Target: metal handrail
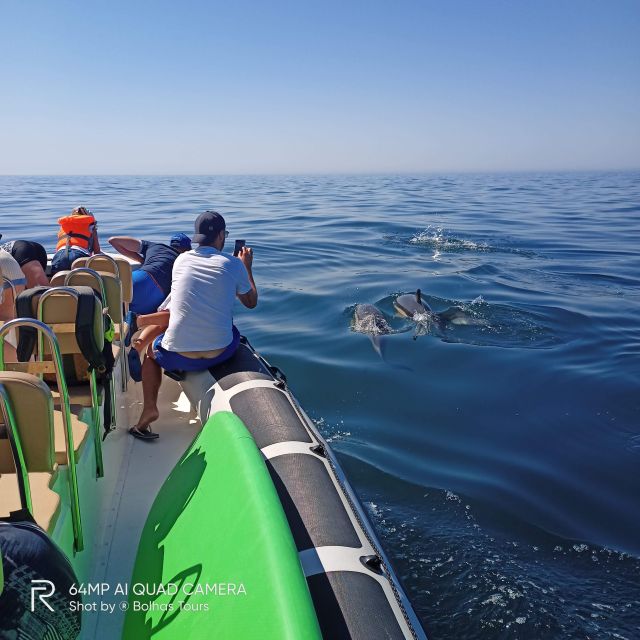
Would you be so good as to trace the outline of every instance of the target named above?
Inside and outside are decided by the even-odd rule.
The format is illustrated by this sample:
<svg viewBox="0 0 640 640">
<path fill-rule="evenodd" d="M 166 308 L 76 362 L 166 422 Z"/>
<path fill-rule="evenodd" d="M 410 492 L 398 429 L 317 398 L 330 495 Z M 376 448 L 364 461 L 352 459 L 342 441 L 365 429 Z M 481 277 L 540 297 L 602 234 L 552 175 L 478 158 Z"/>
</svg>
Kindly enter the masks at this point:
<svg viewBox="0 0 640 640">
<path fill-rule="evenodd" d="M 102 441 L 100 435 L 100 408 L 98 400 L 96 370 L 92 367 L 90 373 L 90 388 L 91 392 L 94 436 L 94 445 L 96 465 L 96 477 L 100 478 L 104 476 L 104 470 L 102 448 Z M 44 301 L 55 294 L 69 295 L 75 299 L 77 304 L 79 294 L 73 287 L 54 287 L 42 293 L 39 298 L 37 310 L 37 320 L 44 322 L 43 314 L 44 310 Z M 44 341 L 42 335 L 39 333 L 38 350 L 38 359 L 44 362 Z M 67 407 L 70 403 L 65 380 L 65 397 L 63 400 L 63 390 L 59 385 L 59 390 L 61 398 L 61 405 L 64 399 Z"/>
<path fill-rule="evenodd" d="M 68 395 L 61 354 L 56 337 L 52 329 L 39 320 L 27 318 L 18 318 L 5 323 L 0 329 L 0 370 L 4 370 L 4 347 L 5 335 L 12 329 L 23 327 L 29 327 L 35 329 L 41 337 L 43 333 L 48 339 L 53 359 L 57 383 L 61 398 L 65 395 L 67 401 L 63 403 L 63 420 L 68 470 L 68 479 L 75 553 L 84 549 L 81 518 L 80 513 L 77 473 Z"/>
<path fill-rule="evenodd" d="M 113 265 L 115 269 L 114 275 L 117 275 L 120 279 L 120 269 L 118 264 L 116 260 L 111 256 L 105 253 L 98 253 L 89 257 L 86 261 L 84 266 L 89 269 L 91 264 L 95 259 L 105 259 Z"/>
<path fill-rule="evenodd" d="M 5 388 L 0 379 L 0 415 L 2 415 L 4 424 L 5 424 L 16 470 L 21 507 L 29 512 L 33 518 L 33 511 L 29 478 L 21 440 L 8 392 Z"/>
<path fill-rule="evenodd" d="M 8 284 L 12 292 L 14 305 L 15 305 L 15 301 L 17 296 L 17 293 L 16 288 L 12 280 L 11 280 L 7 277 L 3 275 L 0 275 L 0 279 L 3 283 L 2 288 L 4 289 L 7 284 Z"/>
<path fill-rule="evenodd" d="M 99 285 L 102 298 L 102 304 L 104 309 L 108 311 L 108 307 L 106 297 L 106 292 L 102 278 L 98 272 L 87 267 L 79 267 L 72 270 L 65 275 L 64 287 L 75 286 L 69 281 L 73 278 L 74 274 L 83 273 L 87 273 L 96 279 Z"/>
</svg>

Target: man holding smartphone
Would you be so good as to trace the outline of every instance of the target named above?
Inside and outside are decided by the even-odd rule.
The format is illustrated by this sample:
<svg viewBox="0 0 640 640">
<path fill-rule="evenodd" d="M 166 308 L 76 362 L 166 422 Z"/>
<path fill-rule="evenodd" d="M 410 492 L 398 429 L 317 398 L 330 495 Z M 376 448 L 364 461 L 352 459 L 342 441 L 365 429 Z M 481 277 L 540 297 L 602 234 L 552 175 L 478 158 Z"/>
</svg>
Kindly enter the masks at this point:
<svg viewBox="0 0 640 640">
<path fill-rule="evenodd" d="M 142 366 L 143 396 L 143 410 L 137 423 L 129 431 L 136 437 L 147 441 L 158 437 L 149 427 L 159 416 L 157 401 L 163 371 L 198 371 L 207 369 L 232 357 L 239 345 L 240 333 L 233 324 L 232 308 L 236 296 L 246 308 L 256 308 L 258 295 L 252 272 L 253 251 L 249 246 L 238 247 L 238 257 L 222 253 L 228 233 L 224 218 L 216 211 L 206 211 L 196 219 L 193 242 L 199 244 L 198 248 L 179 255 L 174 262 L 170 294 L 158 310 L 170 311 L 167 330 L 155 339 Z"/>
</svg>

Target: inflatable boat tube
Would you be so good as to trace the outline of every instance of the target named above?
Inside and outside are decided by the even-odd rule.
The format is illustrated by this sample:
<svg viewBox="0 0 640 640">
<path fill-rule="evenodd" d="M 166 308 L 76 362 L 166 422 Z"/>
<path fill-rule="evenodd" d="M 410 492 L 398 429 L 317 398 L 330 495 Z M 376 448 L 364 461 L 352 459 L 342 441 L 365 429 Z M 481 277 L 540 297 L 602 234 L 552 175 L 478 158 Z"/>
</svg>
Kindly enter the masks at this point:
<svg viewBox="0 0 640 640">
<path fill-rule="evenodd" d="M 294 398 L 283 374 L 260 356 L 243 337 L 238 350 L 231 359 L 204 372 L 186 374 L 181 384 L 192 405 L 197 408 L 203 423 L 219 412 L 232 412 L 242 420 L 261 452 L 284 511 L 307 582 L 323 637 L 332 640 L 353 639 L 372 640 L 413 638 L 422 639 L 427 637 L 356 496 L 328 445 Z"/>
<path fill-rule="evenodd" d="M 260 638 L 266 640 L 315 640 L 321 637 L 314 609 L 287 520 L 262 457 L 252 437 L 239 419 L 231 413 L 220 412 L 211 418 L 165 482 L 154 502 L 142 534 L 133 574 L 130 601 L 123 637 L 133 640 L 148 638 Z"/>
</svg>

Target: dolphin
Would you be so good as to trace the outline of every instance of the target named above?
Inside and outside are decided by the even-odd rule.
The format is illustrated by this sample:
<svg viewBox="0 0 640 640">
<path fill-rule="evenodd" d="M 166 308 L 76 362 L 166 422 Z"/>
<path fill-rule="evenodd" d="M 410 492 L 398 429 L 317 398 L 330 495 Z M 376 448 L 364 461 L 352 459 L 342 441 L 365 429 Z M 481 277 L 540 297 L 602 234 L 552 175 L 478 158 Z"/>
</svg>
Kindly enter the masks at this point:
<svg viewBox="0 0 640 640">
<path fill-rule="evenodd" d="M 382 312 L 375 306 L 371 304 L 357 304 L 355 308 L 352 324 L 352 329 L 357 332 L 364 333 L 368 335 L 375 351 L 385 363 L 396 369 L 408 371 L 413 371 L 413 368 L 400 364 L 391 362 L 385 358 L 382 338 L 387 335 L 406 332 L 408 329 L 395 330 L 391 328 Z"/>
<path fill-rule="evenodd" d="M 382 312 L 375 306 L 371 304 L 357 304 L 354 311 L 352 327 L 355 331 L 367 334 L 370 338 L 374 349 L 383 360 L 381 336 L 389 334 L 393 332 Z"/>
<path fill-rule="evenodd" d="M 443 329 L 447 324 L 458 325 L 477 325 L 483 323 L 469 315 L 460 306 L 453 306 L 441 312 L 434 312 L 422 298 L 420 289 L 418 289 L 415 294 L 406 294 L 398 296 L 394 302 L 394 307 L 399 315 L 406 317 L 422 324 L 435 323 L 438 328 Z"/>
</svg>

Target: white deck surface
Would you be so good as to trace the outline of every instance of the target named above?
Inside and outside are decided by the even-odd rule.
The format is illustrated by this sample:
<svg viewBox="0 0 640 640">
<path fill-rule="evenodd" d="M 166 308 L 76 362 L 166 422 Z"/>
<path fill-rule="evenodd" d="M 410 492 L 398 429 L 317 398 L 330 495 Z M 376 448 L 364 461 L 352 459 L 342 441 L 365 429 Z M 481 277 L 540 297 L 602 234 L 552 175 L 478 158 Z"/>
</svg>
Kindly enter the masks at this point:
<svg viewBox="0 0 640 640">
<path fill-rule="evenodd" d="M 135 439 L 127 431 L 129 426 L 134 423 L 141 409 L 142 392 L 141 385 L 130 381 L 128 393 L 118 393 L 117 430 L 112 432 L 103 443 L 105 475 L 100 481 L 99 497 L 95 514 L 83 514 L 83 518 L 94 517 L 99 518 L 93 552 L 94 557 L 91 583 L 106 583 L 110 588 L 110 594 L 87 596 L 85 601 L 116 604 L 114 612 L 85 613 L 81 639 L 113 640 L 121 637 L 124 614 L 119 604 L 128 600 L 126 596 L 112 594 L 117 584 L 129 584 L 131 577 L 139 539 L 152 504 L 162 484 L 200 429 L 200 424 L 177 383 L 163 376 L 159 406 L 161 417 L 152 427 L 161 437 L 151 443 Z"/>
</svg>

